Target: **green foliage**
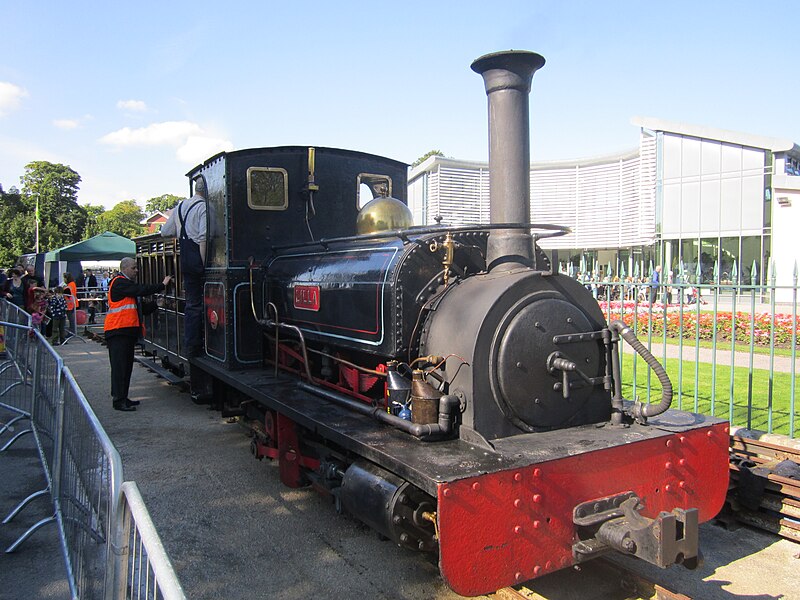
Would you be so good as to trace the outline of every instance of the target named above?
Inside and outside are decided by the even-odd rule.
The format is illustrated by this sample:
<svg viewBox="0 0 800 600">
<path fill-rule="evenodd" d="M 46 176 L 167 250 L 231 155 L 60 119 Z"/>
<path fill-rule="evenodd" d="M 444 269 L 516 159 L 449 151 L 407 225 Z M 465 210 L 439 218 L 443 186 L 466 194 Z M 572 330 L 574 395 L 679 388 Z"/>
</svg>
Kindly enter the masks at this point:
<svg viewBox="0 0 800 600">
<path fill-rule="evenodd" d="M 414 167 L 420 164 L 430 157 L 435 156 L 445 157 L 444 153 L 439 150 L 431 150 L 423 155 L 413 162 L 411 166 Z"/>
<path fill-rule="evenodd" d="M 145 215 L 150 215 L 158 211 L 164 212 L 176 206 L 182 199 L 181 197 L 170 194 L 165 194 L 147 200 L 145 208 Z"/>
<path fill-rule="evenodd" d="M 86 239 L 102 233 L 106 230 L 100 228 L 98 220 L 104 214 L 105 210 L 104 206 L 86 205 L 84 208 L 87 214 L 87 221 L 86 228 L 84 232 L 83 239 Z"/>
<path fill-rule="evenodd" d="M 39 245 L 40 251 L 55 249 L 81 240 L 87 223 L 86 210 L 77 204 L 77 194 L 81 176 L 68 166 L 44 161 L 34 161 L 25 166 L 25 173 L 21 178 L 22 185 L 21 198 L 29 220 L 32 212 L 35 221 L 36 209 L 38 205 L 39 235 Z M 35 243 L 35 238 L 30 250 Z"/>
<path fill-rule="evenodd" d="M 0 184 L 0 221 L 3 225 L 3 234 L 0 238 L 0 268 L 5 268 L 13 265 L 20 255 L 32 251 L 34 236 L 34 225 L 32 215 L 26 209 L 20 193 L 15 187 L 11 187 L 9 191 L 5 192 Z"/>
<path fill-rule="evenodd" d="M 99 228 L 99 232 L 109 231 L 125 237 L 131 238 L 142 234 L 146 231 L 140 223 L 144 217 L 143 212 L 134 200 L 127 200 L 119 203 L 110 210 L 103 213 L 97 216 L 97 225 Z"/>
<path fill-rule="evenodd" d="M 0 268 L 12 266 L 21 255 L 35 252 L 36 207 L 38 203 L 39 229 L 39 252 L 51 251 L 107 231 L 128 237 L 133 237 L 145 233 L 145 228 L 139 223 L 146 217 L 134 200 L 127 200 L 119 203 L 107 212 L 103 206 L 79 206 L 77 202 L 81 176 L 69 166 L 43 161 L 35 161 L 26 165 L 24 174 L 21 178 L 22 190 L 12 187 L 6 192 L 0 183 L 0 220 L 3 224 L 3 233 L 0 237 Z M 169 193 L 147 200 L 147 213 L 167 210 L 175 206 L 182 198 Z"/>
</svg>

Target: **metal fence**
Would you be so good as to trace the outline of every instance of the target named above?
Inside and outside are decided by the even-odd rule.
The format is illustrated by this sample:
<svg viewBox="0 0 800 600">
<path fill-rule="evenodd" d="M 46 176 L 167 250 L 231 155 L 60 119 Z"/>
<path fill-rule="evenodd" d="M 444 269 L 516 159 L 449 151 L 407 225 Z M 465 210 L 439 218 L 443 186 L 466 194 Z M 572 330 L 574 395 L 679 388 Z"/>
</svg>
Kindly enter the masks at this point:
<svg viewBox="0 0 800 600">
<path fill-rule="evenodd" d="M 648 283 L 635 283 L 628 281 L 591 281 L 583 283 L 594 295 L 608 320 L 621 319 L 632 328 L 638 337 L 665 366 L 675 389 L 673 405 L 686 410 L 727 418 L 732 425 L 797 437 L 800 424 L 797 402 L 799 360 L 798 355 L 798 287 L 796 274 L 792 286 L 777 286 L 773 277 L 768 285 L 721 282 L 706 284 L 672 283 L 654 288 Z M 621 359 L 627 396 L 649 401 L 652 396 L 659 397 L 660 389 L 650 370 L 638 356 L 622 352 Z"/>
<path fill-rule="evenodd" d="M 121 459 L 69 370 L 43 336 L 28 323 L 13 322 L 25 319 L 4 301 L 0 305 L 1 326 L 5 328 L 6 358 L 0 360 L 0 410 L 14 416 L 0 431 L 0 436 L 10 432 L 12 423 L 26 422 L 27 428 L 8 441 L 0 451 L 4 451 L 24 435 L 33 434 L 46 480 L 46 488 L 30 493 L 3 519 L 3 525 L 23 516 L 26 506 L 40 498 L 49 497 L 53 507 L 53 515 L 31 525 L 5 552 L 16 552 L 39 528 L 53 524 L 57 529 L 71 597 L 85 599 L 157 598 L 182 599 L 184 595 L 135 484 L 123 484 Z"/>
<path fill-rule="evenodd" d="M 29 422 L 30 418 L 32 395 L 20 389 L 30 383 L 28 377 L 29 337 L 26 333 L 32 322 L 29 315 L 11 303 L 0 300 L 0 321 L 23 327 L 0 327 L 3 340 L 3 349 L 5 359 L 0 359 L 0 407 L 5 416 L 0 421 L 0 446 L 2 443 L 3 435 L 8 432 L 13 432 L 16 425 Z M 0 448 L 2 452 L 17 439 L 29 433 L 31 429 L 24 429 Z M 12 413 L 9 417 L 4 414 Z"/>
</svg>

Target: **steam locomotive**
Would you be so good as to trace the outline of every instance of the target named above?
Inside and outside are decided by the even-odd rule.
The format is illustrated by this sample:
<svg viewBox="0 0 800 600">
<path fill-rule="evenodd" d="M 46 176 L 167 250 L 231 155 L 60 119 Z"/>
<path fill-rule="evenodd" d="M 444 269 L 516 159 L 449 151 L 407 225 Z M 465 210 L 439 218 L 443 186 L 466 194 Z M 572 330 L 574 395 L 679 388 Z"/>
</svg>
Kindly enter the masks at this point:
<svg viewBox="0 0 800 600">
<path fill-rule="evenodd" d="M 348 512 L 405 548 L 436 553 L 442 576 L 453 590 L 466 596 L 486 593 L 615 551 L 663 566 L 679 563 L 692 568 L 698 561 L 698 524 L 713 517 L 723 505 L 728 483 L 728 426 L 726 421 L 669 409 L 672 388 L 664 370 L 622 322 L 607 323 L 594 298 L 573 279 L 556 273 L 536 241 L 566 232 L 565 228 L 530 223 L 528 97 L 534 72 L 545 63 L 538 53 L 511 51 L 481 56 L 471 67 L 484 78 L 489 110 L 491 223 L 487 225 L 413 227 L 406 201 L 407 165 L 384 157 L 333 148 L 279 147 L 219 153 L 188 173 L 190 180 L 205 179 L 209 233 L 204 298 L 204 356 L 186 358 L 181 343 L 183 301 L 180 287 L 147 322 L 146 349 L 174 372 L 190 375 L 193 398 L 239 416 L 252 427 L 252 455 L 277 460 L 282 483 L 292 487 L 310 485 L 333 498 L 337 509 Z M 661 382 L 662 398 L 656 405 L 627 401 L 622 395 L 619 355 L 623 341 L 642 356 Z M 180 274 L 175 241 L 150 236 L 137 239 L 140 278 L 151 281 Z"/>
</svg>

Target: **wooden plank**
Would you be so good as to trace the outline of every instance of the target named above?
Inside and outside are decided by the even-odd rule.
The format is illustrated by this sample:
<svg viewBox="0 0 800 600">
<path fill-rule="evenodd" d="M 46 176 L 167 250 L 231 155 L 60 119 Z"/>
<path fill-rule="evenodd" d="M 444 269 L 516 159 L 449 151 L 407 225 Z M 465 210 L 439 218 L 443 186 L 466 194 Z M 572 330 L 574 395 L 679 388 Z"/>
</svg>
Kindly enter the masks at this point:
<svg viewBox="0 0 800 600">
<path fill-rule="evenodd" d="M 774 494 L 769 493 L 765 493 L 760 500 L 759 508 L 779 514 L 789 518 L 800 520 L 800 501 Z M 729 494 L 727 501 L 733 510 L 739 510 L 740 506 L 739 501 L 736 494 Z"/>
<path fill-rule="evenodd" d="M 689 596 L 670 590 L 648 579 L 643 576 L 624 567 L 611 559 L 605 558 L 600 558 L 595 561 L 607 569 L 614 572 L 615 576 L 619 578 L 621 589 L 633 591 L 643 598 L 648 598 L 658 600 L 692 600 Z"/>
<path fill-rule="evenodd" d="M 800 542 L 800 523 L 789 520 L 771 516 L 765 514 L 747 510 L 739 510 L 732 513 L 735 518 L 741 522 L 782 536 L 793 541 Z"/>
<path fill-rule="evenodd" d="M 777 496 L 770 494 L 765 494 L 761 501 L 760 507 L 775 512 L 787 517 L 800 520 L 800 501 L 789 498 Z"/>
<path fill-rule="evenodd" d="M 733 451 L 740 455 L 751 457 L 758 457 L 770 460 L 774 459 L 781 460 L 790 460 L 800 464 L 800 451 L 792 448 L 745 438 L 732 437 L 730 446 Z"/>
<path fill-rule="evenodd" d="M 782 477 L 770 473 L 767 477 L 766 489 L 795 499 L 800 500 L 800 481 Z M 731 464 L 730 469 L 732 478 L 738 479 L 739 468 Z"/>
</svg>

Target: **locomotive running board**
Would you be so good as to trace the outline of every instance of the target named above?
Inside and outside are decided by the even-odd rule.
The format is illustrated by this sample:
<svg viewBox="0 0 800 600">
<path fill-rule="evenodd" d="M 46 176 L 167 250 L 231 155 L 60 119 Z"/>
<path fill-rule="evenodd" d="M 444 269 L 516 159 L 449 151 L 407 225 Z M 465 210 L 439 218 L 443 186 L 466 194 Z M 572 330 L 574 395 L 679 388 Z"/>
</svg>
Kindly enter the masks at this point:
<svg viewBox="0 0 800 600">
<path fill-rule="evenodd" d="M 160 366 L 155 362 L 155 358 L 150 358 L 143 356 L 136 355 L 134 358 L 137 362 L 165 380 L 171 385 L 184 385 L 187 383 L 185 379 Z"/>
</svg>

